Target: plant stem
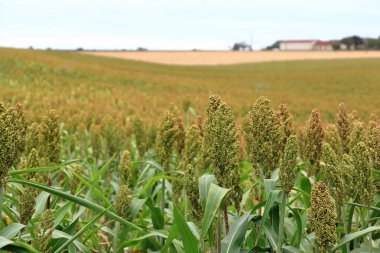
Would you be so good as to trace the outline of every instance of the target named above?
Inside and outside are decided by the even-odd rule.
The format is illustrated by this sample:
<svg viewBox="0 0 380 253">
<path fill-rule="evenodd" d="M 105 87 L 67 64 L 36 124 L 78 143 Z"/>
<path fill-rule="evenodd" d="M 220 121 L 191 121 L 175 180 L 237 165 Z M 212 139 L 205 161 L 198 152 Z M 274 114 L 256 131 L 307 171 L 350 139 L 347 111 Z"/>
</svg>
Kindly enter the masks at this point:
<svg viewBox="0 0 380 253">
<path fill-rule="evenodd" d="M 374 252 L 372 250 L 372 235 L 371 231 L 368 235 L 369 239 L 369 253 L 370 253 Z M 371 220 L 371 215 L 370 210 L 371 210 L 369 206 L 368 207 L 368 222 L 367 227 L 370 227 L 371 225 L 370 218 Z"/>
<path fill-rule="evenodd" d="M 161 209 L 162 214 L 164 217 L 165 211 L 165 179 L 162 179 L 162 194 L 161 198 L 162 196 Z M 161 242 L 163 246 L 165 242 L 164 238 L 161 238 Z"/>
<path fill-rule="evenodd" d="M 284 226 L 285 214 L 286 204 L 288 196 L 288 192 L 283 191 L 282 201 L 280 207 L 280 214 L 279 212 L 280 217 L 279 226 L 279 230 L 277 246 L 277 252 L 280 253 L 282 252 L 282 246 L 284 235 Z"/>
<path fill-rule="evenodd" d="M 4 189 L 2 184 L 0 187 L 0 219 L 2 222 L 2 218 L 3 202 L 3 191 Z"/>
<path fill-rule="evenodd" d="M 117 220 L 115 223 L 114 237 L 113 250 L 114 253 L 117 253 L 118 245 L 118 236 L 120 228 L 120 224 Z"/>
<path fill-rule="evenodd" d="M 348 233 L 348 229 L 346 219 L 346 211 L 344 203 L 343 206 L 341 208 L 341 213 L 343 225 L 344 231 L 344 235 L 347 235 Z M 350 249 L 350 247 L 349 243 L 345 245 L 346 251 L 348 253 L 349 253 Z"/>
<path fill-rule="evenodd" d="M 221 232 L 222 234 L 221 229 L 221 219 L 220 208 L 218 211 L 218 219 L 217 234 L 217 252 L 220 253 L 221 253 Z"/>
<path fill-rule="evenodd" d="M 224 219 L 226 234 L 227 235 L 229 230 L 229 226 L 228 215 L 227 205 L 225 202 L 224 209 Z"/>
</svg>

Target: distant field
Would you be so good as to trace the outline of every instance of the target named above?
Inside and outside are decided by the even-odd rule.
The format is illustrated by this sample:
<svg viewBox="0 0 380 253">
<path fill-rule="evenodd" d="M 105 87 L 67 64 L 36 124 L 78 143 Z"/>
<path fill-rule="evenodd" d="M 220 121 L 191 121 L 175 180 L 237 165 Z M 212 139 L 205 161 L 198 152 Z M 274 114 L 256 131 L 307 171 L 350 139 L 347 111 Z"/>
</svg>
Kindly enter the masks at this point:
<svg viewBox="0 0 380 253">
<path fill-rule="evenodd" d="M 92 120 L 101 121 L 105 117 L 125 119 L 138 115 L 149 121 L 156 122 L 164 111 L 173 103 L 181 109 L 184 101 L 189 99 L 198 113 L 203 113 L 209 94 L 219 93 L 224 100 L 231 105 L 236 115 L 240 118 L 247 112 L 249 107 L 260 96 L 267 96 L 275 108 L 280 103 L 287 103 L 295 118 L 297 124 L 304 124 L 313 108 L 320 108 L 324 122 L 334 120 L 338 103 L 345 102 L 350 110 L 355 109 L 364 117 L 368 118 L 371 111 L 380 113 L 380 59 L 352 59 L 305 61 L 273 62 L 249 64 L 214 66 L 177 66 L 156 64 L 67 52 L 23 50 L 0 48 L 0 101 L 8 103 L 21 102 L 26 106 L 31 116 L 44 114 L 48 108 L 55 108 L 60 112 L 62 119 L 70 124 L 84 123 L 88 126 Z M 225 52 L 225 55 L 243 55 Z M 142 56 L 150 53 L 141 53 Z"/>
<path fill-rule="evenodd" d="M 155 63 L 181 65 L 215 65 L 230 64 L 249 63 L 272 62 L 298 60 L 316 60 L 339 59 L 373 58 L 380 58 L 380 51 L 364 51 L 348 52 L 344 51 L 336 52 L 317 52 L 313 51 L 301 52 L 260 51 L 246 52 L 218 51 L 196 51 L 192 52 L 188 51 L 178 52 L 162 52 L 158 51 L 136 52 L 116 52 L 101 51 L 97 52 L 86 52 L 86 54 L 134 60 Z"/>
</svg>

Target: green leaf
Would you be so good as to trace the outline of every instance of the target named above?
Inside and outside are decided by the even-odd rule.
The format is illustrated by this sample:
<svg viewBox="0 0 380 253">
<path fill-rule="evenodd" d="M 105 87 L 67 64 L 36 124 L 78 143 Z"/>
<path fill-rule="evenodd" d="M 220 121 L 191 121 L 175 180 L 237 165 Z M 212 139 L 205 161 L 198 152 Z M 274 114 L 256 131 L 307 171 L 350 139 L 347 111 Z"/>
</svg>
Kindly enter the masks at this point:
<svg viewBox="0 0 380 253">
<path fill-rule="evenodd" d="M 147 198 L 140 199 L 138 198 L 133 198 L 131 204 L 129 211 L 130 213 L 130 220 L 133 220 L 137 215 L 140 210 L 147 200 Z"/>
<path fill-rule="evenodd" d="M 164 246 L 161 250 L 161 251 L 165 253 L 168 249 L 175 238 L 177 237 L 178 233 L 178 228 L 176 224 L 173 224 L 169 232 L 169 234 Z"/>
<path fill-rule="evenodd" d="M 161 209 L 155 206 L 151 198 L 147 198 L 149 199 L 146 202 L 147 206 L 150 208 L 151 212 L 151 218 L 153 225 L 155 229 L 163 229 L 165 224 L 164 217 L 161 211 Z"/>
<path fill-rule="evenodd" d="M 241 245 L 244 241 L 248 223 L 251 217 L 250 212 L 248 212 L 241 217 L 240 217 L 233 227 L 230 229 L 226 237 L 222 240 L 221 245 L 222 243 L 222 252 L 225 253 L 230 253 L 239 252 L 241 247 Z"/>
<path fill-rule="evenodd" d="M 9 252 L 22 253 L 38 253 L 38 251 L 26 244 L 21 242 L 15 242 L 4 237 L 0 236 L 0 248 Z"/>
<path fill-rule="evenodd" d="M 62 244 L 60 248 L 59 248 L 54 252 L 58 252 L 58 253 L 65 249 L 68 245 L 74 241 L 81 235 L 86 231 L 99 219 L 100 219 L 107 210 L 104 211 L 95 217 L 88 223 L 82 228 L 73 236 L 63 244 Z"/>
<path fill-rule="evenodd" d="M 177 224 L 179 231 L 183 244 L 184 249 L 186 253 L 194 253 L 199 252 L 198 247 L 198 241 L 181 214 L 176 207 L 174 207 L 173 214 L 175 223 Z"/>
<path fill-rule="evenodd" d="M 50 193 L 67 200 L 88 208 L 94 211 L 98 212 L 102 212 L 106 210 L 105 215 L 110 218 L 116 221 L 118 221 L 126 226 L 130 227 L 131 229 L 136 230 L 142 231 L 143 229 L 136 225 L 132 223 L 127 221 L 116 214 L 115 213 L 105 209 L 105 208 L 85 199 L 78 197 L 62 191 L 36 183 L 23 180 L 15 179 L 11 179 L 8 181 L 12 182 L 30 186 L 36 188 L 37 188 Z"/>
<path fill-rule="evenodd" d="M 293 236 L 291 240 L 291 244 L 296 247 L 298 248 L 300 244 L 303 232 L 302 220 L 300 215 L 297 209 L 293 208 L 289 205 L 288 206 L 288 207 L 291 211 L 292 212 L 294 217 L 293 217 L 296 222 L 297 227 L 296 231 Z"/>
<path fill-rule="evenodd" d="M 229 190 L 218 186 L 212 183 L 211 184 L 208 194 L 203 221 L 202 231 L 201 229 L 201 231 L 200 242 L 204 243 L 203 242 L 204 239 L 210 226 L 215 215 L 223 199 Z"/>
<path fill-rule="evenodd" d="M 203 208 L 205 208 L 208 194 L 209 189 L 211 185 L 211 183 L 215 183 L 216 181 L 216 179 L 214 175 L 212 174 L 203 174 L 199 179 L 199 186 L 200 202 Z"/>
<path fill-rule="evenodd" d="M 267 218 L 269 214 L 270 209 L 273 207 L 281 192 L 280 190 L 272 190 L 268 198 L 266 203 L 264 212 L 261 220 L 260 223 L 258 232 L 256 236 L 255 246 L 256 246 L 258 242 L 262 232 Z"/>
<path fill-rule="evenodd" d="M 4 237 L 5 238 L 10 239 L 17 235 L 25 226 L 25 225 L 18 223 L 14 223 L 7 226 L 0 230 L 0 236 Z"/>
<path fill-rule="evenodd" d="M 332 252 L 335 251 L 343 246 L 349 242 L 355 239 L 363 236 L 374 231 L 380 230 L 380 226 L 371 226 L 366 229 L 349 234 L 343 237 L 338 244 L 334 246 L 331 250 Z"/>
</svg>

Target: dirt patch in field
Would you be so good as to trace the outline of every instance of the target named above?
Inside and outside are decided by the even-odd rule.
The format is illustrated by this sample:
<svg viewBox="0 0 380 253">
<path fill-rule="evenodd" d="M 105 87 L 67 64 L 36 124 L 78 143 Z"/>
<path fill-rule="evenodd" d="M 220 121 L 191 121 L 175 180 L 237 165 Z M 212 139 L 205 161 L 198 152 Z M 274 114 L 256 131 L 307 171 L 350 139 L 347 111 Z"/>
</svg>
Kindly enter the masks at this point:
<svg viewBox="0 0 380 253">
<path fill-rule="evenodd" d="M 232 64 L 247 63 L 270 62 L 280 61 L 301 60 L 343 59 L 368 58 L 380 58 L 380 51 L 359 51 L 349 52 L 345 51 L 335 52 L 323 52 L 317 51 L 297 52 L 263 51 L 243 52 L 221 51 L 200 51 L 162 52 L 158 51 L 138 52 L 127 52 L 105 51 L 99 51 L 95 52 L 84 52 L 87 54 L 109 57 L 135 60 L 140 61 L 165 64 L 184 65 L 217 65 Z"/>
</svg>

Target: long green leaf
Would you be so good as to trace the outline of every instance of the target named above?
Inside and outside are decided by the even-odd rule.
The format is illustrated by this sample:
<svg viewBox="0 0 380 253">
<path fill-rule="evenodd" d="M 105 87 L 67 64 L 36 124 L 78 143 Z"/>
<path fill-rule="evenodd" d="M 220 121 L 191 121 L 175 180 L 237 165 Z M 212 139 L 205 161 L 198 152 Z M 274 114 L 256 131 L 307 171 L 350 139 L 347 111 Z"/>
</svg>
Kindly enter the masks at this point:
<svg viewBox="0 0 380 253">
<path fill-rule="evenodd" d="M 199 179 L 199 187 L 200 201 L 203 208 L 205 208 L 208 195 L 208 192 L 211 185 L 211 183 L 215 183 L 216 181 L 216 179 L 214 175 L 212 174 L 203 174 Z"/>
<path fill-rule="evenodd" d="M 0 230 L 0 236 L 4 237 L 8 239 L 10 239 L 17 235 L 25 226 L 25 225 L 18 223 L 14 223 L 7 226 Z"/>
<path fill-rule="evenodd" d="M 342 238 L 338 244 L 334 246 L 331 250 L 333 252 L 340 248 L 349 242 L 355 239 L 363 236 L 371 232 L 375 231 L 380 230 L 380 226 L 372 226 L 363 230 L 352 233 L 347 235 Z"/>
<path fill-rule="evenodd" d="M 280 190 L 272 190 L 268 198 L 266 203 L 264 212 L 261 220 L 260 223 L 258 232 L 256 236 L 255 246 L 256 246 L 258 242 L 262 232 L 267 218 L 269 214 L 270 209 L 271 209 L 278 198 L 278 197 L 281 192 Z"/>
<path fill-rule="evenodd" d="M 210 190 L 209 188 L 206 204 L 204 216 L 202 229 L 201 231 L 200 242 L 203 242 L 204 239 L 210 226 L 215 215 L 223 199 L 229 190 L 218 186 L 212 183 L 211 182 Z"/>
<path fill-rule="evenodd" d="M 184 249 L 186 253 L 195 253 L 199 252 L 198 247 L 198 241 L 194 235 L 186 222 L 181 214 L 175 206 L 173 212 L 174 220 L 178 227 L 180 236 L 181 236 L 183 244 Z"/>
<path fill-rule="evenodd" d="M 104 215 L 107 210 L 104 211 L 95 217 L 88 223 L 82 228 L 73 236 L 63 244 L 62 244 L 60 248 L 58 248 L 55 252 L 59 253 L 60 252 L 63 250 L 70 244 L 86 231 L 99 219 Z"/>
<path fill-rule="evenodd" d="M 241 245 L 244 241 L 248 223 L 251 217 L 250 212 L 248 212 L 242 216 L 229 231 L 227 235 L 222 241 L 222 253 L 232 253 L 239 252 L 241 247 Z"/>
<path fill-rule="evenodd" d="M 132 223 L 127 221 L 116 214 L 115 213 L 105 209 L 105 208 L 85 199 L 78 197 L 62 191 L 36 183 L 18 179 L 11 179 L 8 181 L 12 182 L 30 186 L 36 188 L 37 188 L 55 195 L 90 209 L 97 212 L 101 212 L 105 211 L 105 215 L 112 219 L 121 223 L 129 227 L 134 230 L 144 231 L 143 230 L 143 229 L 136 225 Z"/>
</svg>

